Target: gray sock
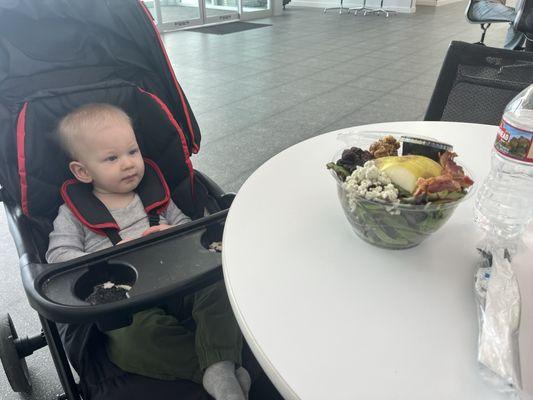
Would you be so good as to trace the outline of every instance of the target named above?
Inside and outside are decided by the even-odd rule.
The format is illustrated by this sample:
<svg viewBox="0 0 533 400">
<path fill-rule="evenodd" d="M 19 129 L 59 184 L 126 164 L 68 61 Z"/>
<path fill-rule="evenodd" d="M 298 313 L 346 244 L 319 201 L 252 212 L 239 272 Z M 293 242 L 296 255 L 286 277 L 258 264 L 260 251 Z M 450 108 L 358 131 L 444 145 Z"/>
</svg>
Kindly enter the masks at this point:
<svg viewBox="0 0 533 400">
<path fill-rule="evenodd" d="M 244 394 L 246 399 L 248 399 L 248 397 L 251 385 L 251 380 L 250 376 L 248 372 L 245 368 L 241 367 L 234 372 Z"/>
<path fill-rule="evenodd" d="M 232 361 L 221 361 L 209 366 L 205 371 L 203 378 L 203 386 L 208 393 L 217 400 L 246 400 L 245 396 L 236 376 L 235 365 Z"/>
</svg>

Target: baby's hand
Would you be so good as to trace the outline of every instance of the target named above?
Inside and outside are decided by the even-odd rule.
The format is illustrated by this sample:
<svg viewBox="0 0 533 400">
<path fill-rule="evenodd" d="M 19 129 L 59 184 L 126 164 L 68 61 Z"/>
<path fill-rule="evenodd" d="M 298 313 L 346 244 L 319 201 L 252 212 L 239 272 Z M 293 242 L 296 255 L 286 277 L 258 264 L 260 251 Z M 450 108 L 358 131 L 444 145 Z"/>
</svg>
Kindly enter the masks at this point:
<svg viewBox="0 0 533 400">
<path fill-rule="evenodd" d="M 146 236 L 153 233 L 162 231 L 170 228 L 174 226 L 173 225 L 161 224 L 160 225 L 154 226 L 152 226 L 145 231 L 143 232 L 142 236 Z"/>
</svg>

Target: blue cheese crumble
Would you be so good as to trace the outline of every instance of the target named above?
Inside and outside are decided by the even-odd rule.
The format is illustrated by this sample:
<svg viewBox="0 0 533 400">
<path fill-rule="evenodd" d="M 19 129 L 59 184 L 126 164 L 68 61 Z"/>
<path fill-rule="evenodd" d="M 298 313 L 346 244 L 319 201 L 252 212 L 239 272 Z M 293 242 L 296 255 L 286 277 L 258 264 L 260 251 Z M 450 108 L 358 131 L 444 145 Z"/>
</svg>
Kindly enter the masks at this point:
<svg viewBox="0 0 533 400">
<path fill-rule="evenodd" d="M 391 203 L 398 200 L 398 189 L 392 184 L 390 179 L 386 173 L 380 171 L 373 160 L 365 162 L 364 167 L 358 166 L 346 180 L 343 184 L 351 210 L 354 211 L 358 201 L 362 198 L 369 200 L 383 200 Z"/>
</svg>

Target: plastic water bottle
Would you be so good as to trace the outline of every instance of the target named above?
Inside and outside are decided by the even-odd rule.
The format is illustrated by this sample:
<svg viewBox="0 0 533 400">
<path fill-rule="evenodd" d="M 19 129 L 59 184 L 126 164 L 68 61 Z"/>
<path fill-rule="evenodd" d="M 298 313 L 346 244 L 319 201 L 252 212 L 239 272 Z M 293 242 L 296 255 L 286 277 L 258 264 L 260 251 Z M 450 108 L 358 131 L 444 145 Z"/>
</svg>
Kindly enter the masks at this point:
<svg viewBox="0 0 533 400">
<path fill-rule="evenodd" d="M 492 153 L 492 166 L 489 174 L 479 191 L 475 203 L 475 220 L 477 224 L 502 245 L 506 246 L 518 239 L 533 217 L 533 84 L 515 97 L 506 107 L 499 128 Z M 515 247 L 511 244 L 509 248 Z"/>
</svg>

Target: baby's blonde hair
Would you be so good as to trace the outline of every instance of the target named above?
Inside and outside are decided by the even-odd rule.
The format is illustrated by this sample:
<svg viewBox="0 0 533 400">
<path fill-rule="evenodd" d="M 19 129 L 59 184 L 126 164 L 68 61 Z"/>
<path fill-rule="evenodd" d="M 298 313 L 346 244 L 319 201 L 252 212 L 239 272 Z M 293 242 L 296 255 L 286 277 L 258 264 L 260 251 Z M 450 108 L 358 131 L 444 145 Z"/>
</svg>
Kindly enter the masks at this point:
<svg viewBox="0 0 533 400">
<path fill-rule="evenodd" d="M 74 160 L 78 160 L 79 156 L 76 146 L 82 137 L 91 131 L 101 129 L 110 123 L 119 120 L 125 121 L 132 127 L 132 122 L 129 116 L 119 107 L 105 103 L 89 103 L 77 108 L 61 119 L 58 125 L 57 130 L 59 142 L 64 151 Z"/>
</svg>

